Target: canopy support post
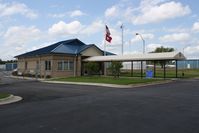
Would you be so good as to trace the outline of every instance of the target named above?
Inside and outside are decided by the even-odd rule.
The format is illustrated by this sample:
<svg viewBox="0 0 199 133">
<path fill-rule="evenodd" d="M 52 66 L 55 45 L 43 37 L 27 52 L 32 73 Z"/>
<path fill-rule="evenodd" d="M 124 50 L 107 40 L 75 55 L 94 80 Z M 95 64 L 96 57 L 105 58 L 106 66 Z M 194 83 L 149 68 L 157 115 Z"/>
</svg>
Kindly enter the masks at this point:
<svg viewBox="0 0 199 133">
<path fill-rule="evenodd" d="M 133 77 L 133 61 L 131 61 L 131 77 Z"/>
<path fill-rule="evenodd" d="M 143 78 L 143 61 L 141 61 L 141 78 Z"/>
</svg>

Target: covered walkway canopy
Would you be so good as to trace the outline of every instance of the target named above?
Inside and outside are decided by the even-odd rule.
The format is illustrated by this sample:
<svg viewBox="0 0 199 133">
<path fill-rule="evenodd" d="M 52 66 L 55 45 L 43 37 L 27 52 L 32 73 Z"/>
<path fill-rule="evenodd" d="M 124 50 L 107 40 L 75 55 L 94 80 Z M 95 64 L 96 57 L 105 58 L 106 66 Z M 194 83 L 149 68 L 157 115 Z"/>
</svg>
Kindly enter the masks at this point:
<svg viewBox="0 0 199 133">
<path fill-rule="evenodd" d="M 119 55 L 103 56 L 95 56 L 87 58 L 82 61 L 86 62 L 103 62 L 120 61 L 155 61 L 172 60 L 184 60 L 186 59 L 184 55 L 180 52 L 179 53 L 173 52 L 166 52 L 162 53 L 154 53 L 140 54 L 124 55 Z"/>
<path fill-rule="evenodd" d="M 114 61 L 129 62 L 127 61 L 132 62 L 131 71 L 133 71 L 133 61 L 141 61 L 141 77 L 143 77 L 142 72 L 143 74 L 143 61 L 153 61 L 154 63 L 154 76 L 155 78 L 156 66 L 157 61 L 163 61 L 164 63 L 163 67 L 164 69 L 164 78 L 167 76 L 165 76 L 166 71 L 165 67 L 166 63 L 166 61 L 170 61 L 175 60 L 176 62 L 176 78 L 177 76 L 177 72 L 178 72 L 177 68 L 178 66 L 177 61 L 180 60 L 184 60 L 187 58 L 180 52 L 163 52 L 161 53 L 155 53 L 139 54 L 123 55 L 119 55 L 101 56 L 95 56 L 87 58 L 82 61 L 87 62 L 110 62 Z"/>
</svg>

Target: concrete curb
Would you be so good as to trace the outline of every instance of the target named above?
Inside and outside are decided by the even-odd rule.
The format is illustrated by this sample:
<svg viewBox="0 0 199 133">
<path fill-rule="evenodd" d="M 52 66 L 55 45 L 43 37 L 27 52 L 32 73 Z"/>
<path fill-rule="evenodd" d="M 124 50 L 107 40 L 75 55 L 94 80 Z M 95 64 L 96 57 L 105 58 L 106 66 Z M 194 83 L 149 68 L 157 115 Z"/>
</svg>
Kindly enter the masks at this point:
<svg viewBox="0 0 199 133">
<path fill-rule="evenodd" d="M 37 79 L 34 77 L 29 77 L 15 76 L 4 76 L 6 77 L 18 79 L 31 80 L 38 80 L 41 81 L 46 79 L 37 78 Z"/>
<path fill-rule="evenodd" d="M 2 101 L 5 101 L 13 97 L 12 93 L 11 95 L 5 98 L 0 99 L 0 103 Z"/>
<path fill-rule="evenodd" d="M 40 81 L 46 83 L 62 84 L 67 84 L 82 85 L 97 86 L 109 87 L 116 88 L 127 88 L 142 87 L 152 85 L 164 84 L 168 83 L 173 82 L 172 80 L 169 80 L 165 81 L 161 81 L 154 83 L 137 84 L 129 85 L 121 85 L 109 84 L 97 83 L 93 83 L 77 82 L 72 82 L 56 81 Z"/>
<path fill-rule="evenodd" d="M 6 98 L 0 99 L 0 105 L 2 105 L 14 103 L 22 100 L 23 98 L 19 96 L 10 95 L 10 96 Z"/>
</svg>

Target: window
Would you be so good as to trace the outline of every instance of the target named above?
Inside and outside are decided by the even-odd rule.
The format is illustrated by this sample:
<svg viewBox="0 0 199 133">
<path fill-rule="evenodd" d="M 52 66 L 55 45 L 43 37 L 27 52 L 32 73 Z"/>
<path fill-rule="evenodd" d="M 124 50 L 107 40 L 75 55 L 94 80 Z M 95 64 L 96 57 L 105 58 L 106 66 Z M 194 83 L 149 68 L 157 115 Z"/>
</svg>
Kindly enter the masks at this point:
<svg viewBox="0 0 199 133">
<path fill-rule="evenodd" d="M 62 70 L 62 62 L 58 62 L 58 70 Z"/>
<path fill-rule="evenodd" d="M 67 61 L 59 61 L 58 64 L 58 70 L 73 70 L 74 66 L 74 62 L 70 60 L 65 60 Z"/>
<path fill-rule="evenodd" d="M 65 70 L 69 70 L 68 67 L 68 61 L 64 61 L 63 64 L 64 71 Z"/>
<path fill-rule="evenodd" d="M 69 70 L 73 70 L 74 66 L 74 62 L 73 61 L 69 61 Z"/>
<path fill-rule="evenodd" d="M 51 70 L 51 61 L 45 61 L 45 70 Z"/>
</svg>

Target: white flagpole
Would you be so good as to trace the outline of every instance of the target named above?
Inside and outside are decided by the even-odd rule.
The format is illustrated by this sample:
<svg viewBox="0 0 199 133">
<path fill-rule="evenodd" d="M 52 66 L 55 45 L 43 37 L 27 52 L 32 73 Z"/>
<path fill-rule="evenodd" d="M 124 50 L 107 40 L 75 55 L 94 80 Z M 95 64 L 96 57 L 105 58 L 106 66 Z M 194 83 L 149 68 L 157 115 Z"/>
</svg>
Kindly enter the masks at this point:
<svg viewBox="0 0 199 133">
<path fill-rule="evenodd" d="M 104 38 L 104 56 L 106 56 L 106 23 L 105 25 Z"/>
<path fill-rule="evenodd" d="M 105 25 L 104 38 L 104 56 L 106 56 L 106 23 Z M 106 76 L 106 62 L 104 62 L 104 76 Z"/>
</svg>

